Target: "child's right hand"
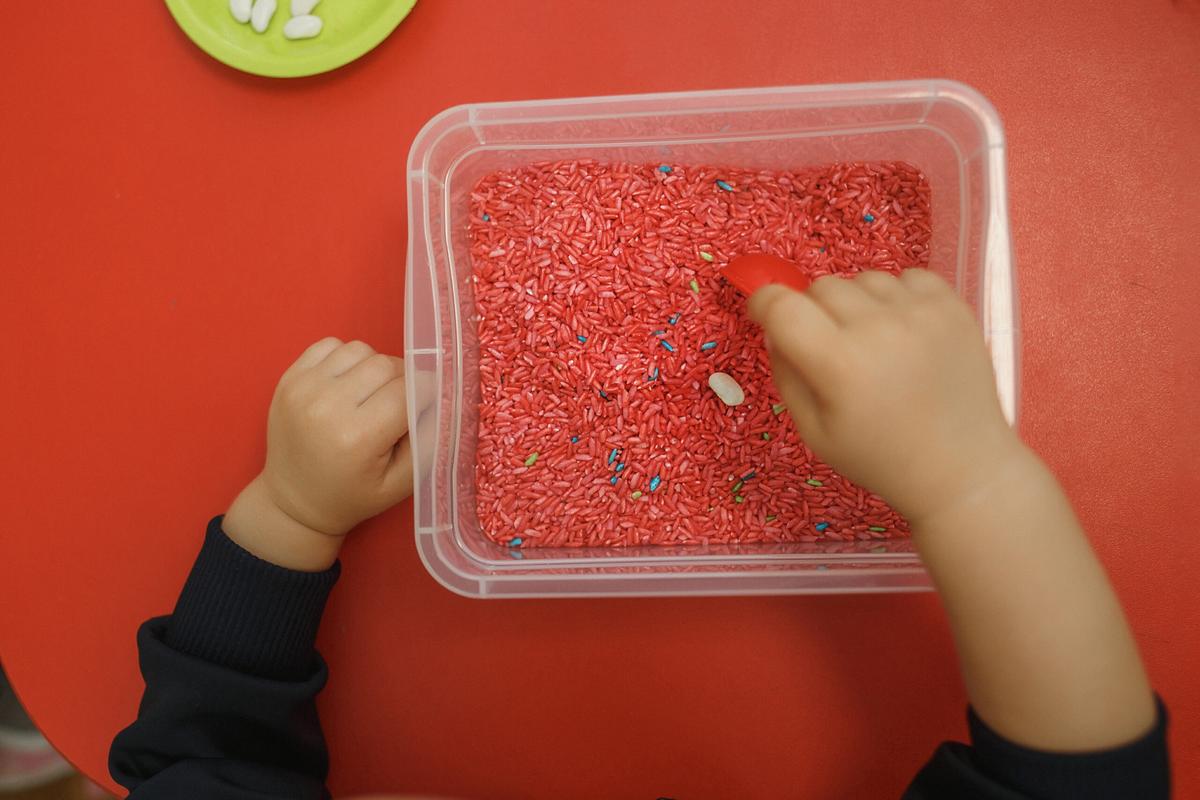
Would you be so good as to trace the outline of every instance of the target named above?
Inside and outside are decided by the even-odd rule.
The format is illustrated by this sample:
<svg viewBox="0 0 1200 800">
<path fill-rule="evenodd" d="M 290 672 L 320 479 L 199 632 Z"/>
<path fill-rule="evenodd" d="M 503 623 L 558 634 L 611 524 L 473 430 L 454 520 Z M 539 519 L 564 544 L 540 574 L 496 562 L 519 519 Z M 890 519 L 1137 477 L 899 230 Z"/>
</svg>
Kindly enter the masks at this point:
<svg viewBox="0 0 1200 800">
<path fill-rule="evenodd" d="M 899 278 L 883 272 L 866 272 L 849 280 L 832 276 L 820 278 L 803 294 L 774 284 L 757 291 L 749 301 L 749 313 L 765 328 L 775 383 L 805 442 L 837 471 L 879 494 L 913 522 L 966 495 L 988 477 L 990 468 L 1021 447 L 1002 415 L 986 346 L 972 313 L 945 282 L 925 269 L 908 269 Z"/>
<path fill-rule="evenodd" d="M 1054 752 L 1086 752 L 1122 746 L 1146 734 L 1155 725 L 1156 707 L 1133 640 L 1102 569 L 1053 475 L 1019 440 L 1003 418 L 985 343 L 969 309 L 940 278 L 923 269 L 909 269 L 900 277 L 869 271 L 850 280 L 823 276 L 803 294 L 769 285 L 752 296 L 748 311 L 766 329 L 774 379 L 806 443 L 835 469 L 878 493 L 909 520 L 922 559 L 940 595 L 954 632 L 971 705 L 992 730 L 1022 746 Z"/>
</svg>

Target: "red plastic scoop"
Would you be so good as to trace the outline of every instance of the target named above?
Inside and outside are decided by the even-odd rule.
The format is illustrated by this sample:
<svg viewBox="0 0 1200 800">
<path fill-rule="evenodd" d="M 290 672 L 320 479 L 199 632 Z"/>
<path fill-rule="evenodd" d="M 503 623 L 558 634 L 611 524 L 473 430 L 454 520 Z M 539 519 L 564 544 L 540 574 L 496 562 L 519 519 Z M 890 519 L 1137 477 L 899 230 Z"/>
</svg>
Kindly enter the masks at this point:
<svg viewBox="0 0 1200 800">
<path fill-rule="evenodd" d="M 806 290 L 811 282 L 807 275 L 794 263 L 769 254 L 758 253 L 738 256 L 720 273 L 742 292 L 748 296 L 768 284 L 781 284 L 798 291 Z"/>
</svg>

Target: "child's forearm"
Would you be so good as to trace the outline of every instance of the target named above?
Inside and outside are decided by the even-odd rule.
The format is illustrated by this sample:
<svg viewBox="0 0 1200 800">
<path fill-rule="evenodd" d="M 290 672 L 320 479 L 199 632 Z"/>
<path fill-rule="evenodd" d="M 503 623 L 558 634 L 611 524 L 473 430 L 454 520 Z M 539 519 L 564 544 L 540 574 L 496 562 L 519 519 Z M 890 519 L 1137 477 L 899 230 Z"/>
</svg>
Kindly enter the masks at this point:
<svg viewBox="0 0 1200 800">
<path fill-rule="evenodd" d="M 1011 447 L 995 455 L 995 466 L 977 489 L 930 518 L 912 520 L 916 543 L 943 599 L 956 640 L 969 695 L 976 712 L 995 730 L 1011 740 L 1030 747 L 1056 751 L 1092 751 L 1129 742 L 1151 729 L 1155 718 L 1154 701 L 1135 644 L 1115 596 L 1064 495 L 1051 473 L 1033 453 L 1014 440 Z"/>
</svg>

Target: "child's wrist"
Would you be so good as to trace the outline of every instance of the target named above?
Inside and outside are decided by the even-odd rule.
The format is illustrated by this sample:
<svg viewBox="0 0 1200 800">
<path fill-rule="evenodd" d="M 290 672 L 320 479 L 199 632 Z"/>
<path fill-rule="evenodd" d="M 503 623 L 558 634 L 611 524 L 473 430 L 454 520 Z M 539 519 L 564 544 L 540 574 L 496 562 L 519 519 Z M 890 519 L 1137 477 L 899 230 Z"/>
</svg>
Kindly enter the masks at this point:
<svg viewBox="0 0 1200 800">
<path fill-rule="evenodd" d="M 989 452 L 983 465 L 964 480 L 958 491 L 951 493 L 940 503 L 919 514 L 908 517 L 915 538 L 920 545 L 939 538 L 947 531 L 972 531 L 988 527 L 985 522 L 995 517 L 997 510 L 1022 503 L 1028 493 L 1037 491 L 1043 471 L 1036 455 L 1014 436 L 1012 445 Z"/>
<path fill-rule="evenodd" d="M 920 507 L 912 509 L 900 509 L 914 530 L 914 534 L 945 526 L 947 521 L 969 515 L 972 509 L 988 502 L 1002 486 L 1009 484 L 1014 477 L 1028 473 L 1028 459 L 1037 459 L 1011 430 L 1007 429 L 994 438 L 980 444 L 974 453 L 950 475 L 939 483 L 937 490 L 924 493 Z"/>
<path fill-rule="evenodd" d="M 261 559 L 288 569 L 309 572 L 319 572 L 329 568 L 337 559 L 344 537 L 331 535 L 313 529 L 291 516 L 274 501 L 261 475 L 248 484 L 230 506 L 222 525 L 225 534 L 239 546 Z"/>
</svg>

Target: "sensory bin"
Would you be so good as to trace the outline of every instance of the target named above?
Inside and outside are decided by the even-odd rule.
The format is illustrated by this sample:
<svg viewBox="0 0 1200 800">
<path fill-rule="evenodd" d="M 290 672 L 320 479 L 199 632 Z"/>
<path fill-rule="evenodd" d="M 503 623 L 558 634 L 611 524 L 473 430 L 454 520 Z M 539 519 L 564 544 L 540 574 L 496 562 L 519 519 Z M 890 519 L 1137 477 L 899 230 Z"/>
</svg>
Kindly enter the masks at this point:
<svg viewBox="0 0 1200 800">
<path fill-rule="evenodd" d="M 469 232 L 477 323 L 481 396 L 475 467 L 477 514 L 488 539 L 511 548 L 811 542 L 889 539 L 908 536 L 907 523 L 878 497 L 853 484 L 818 459 L 800 440 L 770 378 L 762 331 L 745 316 L 745 300 L 720 274 L 731 258 L 744 253 L 767 252 L 795 262 L 810 278 L 875 269 L 893 272 L 928 265 L 930 233 L 930 184 L 917 168 L 902 162 L 841 163 L 784 172 L 676 164 L 633 164 L 569 160 L 493 172 L 479 180 L 472 193 Z M 729 374 L 744 391 L 745 402 L 730 407 L 708 387 L 714 371 Z"/>
</svg>

